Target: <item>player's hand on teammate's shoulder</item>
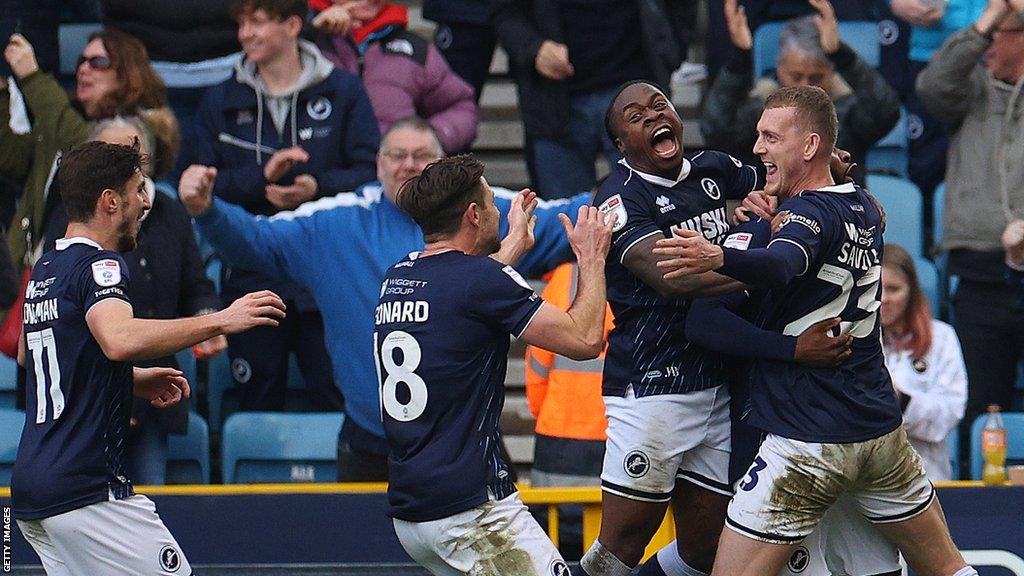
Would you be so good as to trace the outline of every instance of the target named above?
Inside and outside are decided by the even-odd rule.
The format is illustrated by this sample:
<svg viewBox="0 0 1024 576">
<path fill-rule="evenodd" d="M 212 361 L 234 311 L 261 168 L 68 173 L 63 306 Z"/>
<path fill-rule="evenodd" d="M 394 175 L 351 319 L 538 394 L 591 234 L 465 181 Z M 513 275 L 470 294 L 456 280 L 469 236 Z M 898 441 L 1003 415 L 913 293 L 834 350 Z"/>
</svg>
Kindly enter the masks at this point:
<svg viewBox="0 0 1024 576">
<path fill-rule="evenodd" d="M 180 200 L 191 216 L 199 216 L 206 212 L 211 204 L 213 187 L 217 174 L 217 169 L 213 167 L 193 164 L 189 166 L 183 173 L 179 181 L 178 192 Z"/>
<path fill-rule="evenodd" d="M 580 206 L 575 224 L 563 213 L 559 214 L 559 218 L 565 229 L 571 247 L 581 265 L 587 262 L 599 261 L 603 263 L 610 249 L 612 232 L 618 216 L 614 213 L 604 214 L 595 206 Z"/>
<path fill-rule="evenodd" d="M 153 407 L 160 408 L 168 408 L 177 404 L 184 398 L 190 397 L 190 388 L 187 380 L 181 371 L 173 368 L 163 367 L 154 367 L 150 368 L 133 368 L 133 392 L 135 396 L 148 400 Z"/>
<path fill-rule="evenodd" d="M 285 316 L 286 306 L 279 296 L 268 290 L 264 290 L 256 292 L 249 293 L 236 300 L 227 308 L 213 314 L 218 315 L 222 332 L 226 334 L 235 334 L 259 326 L 267 326 L 276 327 Z"/>
<path fill-rule="evenodd" d="M 830 318 L 811 325 L 798 336 L 794 356 L 794 361 L 807 366 L 819 368 L 831 368 L 838 367 L 852 355 L 852 345 L 853 337 L 848 333 L 843 333 L 833 336 L 838 331 L 841 322 L 839 318 Z"/>
<path fill-rule="evenodd" d="M 658 261 L 656 265 L 663 271 L 664 278 L 671 279 L 715 270 L 723 265 L 723 252 L 720 246 L 711 243 L 698 232 L 686 229 L 674 228 L 673 238 L 664 238 L 657 241 L 653 250 L 654 254 L 666 258 Z"/>
</svg>

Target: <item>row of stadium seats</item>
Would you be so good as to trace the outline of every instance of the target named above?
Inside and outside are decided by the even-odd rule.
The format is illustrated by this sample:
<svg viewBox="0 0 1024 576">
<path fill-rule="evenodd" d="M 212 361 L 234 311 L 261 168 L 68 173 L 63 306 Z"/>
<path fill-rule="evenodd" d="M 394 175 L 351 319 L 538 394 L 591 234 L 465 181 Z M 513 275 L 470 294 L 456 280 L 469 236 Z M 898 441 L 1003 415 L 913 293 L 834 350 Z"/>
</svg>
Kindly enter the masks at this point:
<svg viewBox="0 0 1024 576">
<path fill-rule="evenodd" d="M 235 413 L 225 423 L 221 449 L 224 484 L 247 483 L 333 482 L 336 477 L 337 437 L 345 416 L 337 413 L 250 413 Z M 209 431 L 205 419 L 195 413 L 191 416 L 188 435 L 170 437 L 168 465 L 168 484 L 201 484 L 210 482 L 210 448 Z M 0 485 L 8 485 L 24 420 L 24 412 L 10 409 L 0 409 Z M 1007 464 L 1024 463 L 1024 412 L 1007 412 L 1002 415 L 1008 434 Z M 973 422 L 971 436 L 971 478 L 980 479 L 982 470 L 981 435 L 986 415 L 981 415 Z M 950 438 L 950 450 L 955 473 L 958 444 L 954 433 Z"/>
<path fill-rule="evenodd" d="M 333 482 L 337 477 L 337 438 L 345 416 L 339 413 L 269 413 L 249 412 L 233 414 L 225 423 L 221 443 L 221 460 L 224 483 Z M 196 413 L 191 413 L 187 435 L 170 435 L 167 478 L 168 484 L 207 484 L 211 482 L 210 433 L 206 420 Z M 8 486 L 25 417 L 24 412 L 12 409 L 0 409 L 0 485 Z"/>
</svg>

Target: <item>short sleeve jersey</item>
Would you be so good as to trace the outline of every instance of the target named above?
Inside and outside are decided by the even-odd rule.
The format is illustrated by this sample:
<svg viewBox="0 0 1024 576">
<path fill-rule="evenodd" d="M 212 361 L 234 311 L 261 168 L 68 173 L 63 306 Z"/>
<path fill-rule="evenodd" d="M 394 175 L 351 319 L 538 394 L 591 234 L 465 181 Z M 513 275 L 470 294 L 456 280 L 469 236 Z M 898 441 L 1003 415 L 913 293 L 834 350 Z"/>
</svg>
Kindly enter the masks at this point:
<svg viewBox="0 0 1024 576">
<path fill-rule="evenodd" d="M 125 434 L 128 430 L 132 395 L 132 364 L 107 359 L 86 323 L 86 316 L 97 303 L 113 298 L 129 305 L 127 268 L 121 256 L 85 238 L 58 239 L 56 249 L 43 255 L 32 270 L 24 305 L 24 336 L 26 343 L 26 419 L 11 480 L 14 517 L 24 520 L 45 518 L 109 499 L 111 493 L 117 500 L 133 494 L 131 483 L 125 475 Z"/>
<path fill-rule="evenodd" d="M 421 522 L 443 518 L 485 503 L 491 495 L 500 500 L 515 492 L 508 463 L 501 458 L 498 422 L 503 405 L 510 334 L 519 337 L 544 303 L 514 269 L 488 258 L 453 251 L 420 258 L 414 253 L 388 270 L 375 314 L 374 344 L 380 385 L 381 411 L 389 448 L 389 515 L 403 520 Z"/>
<path fill-rule="evenodd" d="M 597 192 L 593 203 L 604 213 L 616 215 L 611 249 L 606 263 L 607 297 L 615 318 L 615 327 L 609 335 L 609 346 L 604 368 L 603 395 L 623 396 L 630 385 L 637 397 L 692 392 L 717 386 L 724 380 L 725 360 L 690 343 L 684 336 L 685 319 L 691 298 L 665 298 L 633 274 L 624 264 L 626 255 L 641 241 L 652 236 L 670 237 L 673 226 L 698 231 L 711 242 L 721 243 L 730 229 L 726 200 L 742 198 L 757 186 L 758 177 L 755 169 L 724 153 L 705 150 L 684 160 L 679 178 L 675 181 L 635 171 L 624 159 L 616 166 Z"/>
<path fill-rule="evenodd" d="M 795 336 L 816 322 L 835 317 L 842 318 L 841 331 L 853 334 L 852 356 L 838 369 L 814 369 L 792 362 L 758 360 L 753 367 L 751 385 L 752 410 L 750 424 L 784 437 L 807 442 L 840 443 L 864 441 L 892 431 L 902 423 L 901 411 L 885 364 L 881 345 L 879 317 L 881 265 L 884 247 L 882 217 L 873 199 L 864 190 L 850 183 L 803 193 L 787 201 L 780 209 L 787 213 L 769 244 L 787 243 L 800 249 L 806 263 L 804 271 L 783 288 L 772 291 L 762 324 L 764 328 Z"/>
</svg>

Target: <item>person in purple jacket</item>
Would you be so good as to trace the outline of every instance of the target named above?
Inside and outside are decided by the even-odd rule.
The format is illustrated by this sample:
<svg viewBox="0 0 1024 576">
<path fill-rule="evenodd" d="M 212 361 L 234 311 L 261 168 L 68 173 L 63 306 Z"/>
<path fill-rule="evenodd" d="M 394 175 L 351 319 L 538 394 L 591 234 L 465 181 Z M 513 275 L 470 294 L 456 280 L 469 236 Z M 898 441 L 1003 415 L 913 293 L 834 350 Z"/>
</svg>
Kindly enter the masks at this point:
<svg viewBox="0 0 1024 576">
<path fill-rule="evenodd" d="M 445 152 L 450 154 L 467 149 L 476 136 L 480 118 L 473 88 L 452 71 L 445 59 L 433 44 L 408 30 L 407 8 L 384 0 L 334 0 L 332 4 L 313 18 L 313 25 L 320 30 L 317 43 L 326 57 L 339 68 L 361 77 L 374 109 L 381 133 L 397 120 L 414 115 L 425 118 L 436 131 Z M 320 5 L 328 4 L 330 0 L 320 0 Z"/>
</svg>

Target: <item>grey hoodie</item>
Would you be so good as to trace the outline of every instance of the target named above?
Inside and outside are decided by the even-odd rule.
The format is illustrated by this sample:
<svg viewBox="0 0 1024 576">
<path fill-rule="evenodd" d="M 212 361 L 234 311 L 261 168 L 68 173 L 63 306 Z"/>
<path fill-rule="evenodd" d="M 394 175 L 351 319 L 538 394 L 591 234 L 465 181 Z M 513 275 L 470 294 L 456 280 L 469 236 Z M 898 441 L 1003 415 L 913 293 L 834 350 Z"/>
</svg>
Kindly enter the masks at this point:
<svg viewBox="0 0 1024 576">
<path fill-rule="evenodd" d="M 264 111 L 267 110 L 279 135 L 284 139 L 285 124 L 291 110 L 296 106 L 299 95 L 302 91 L 325 80 L 334 69 L 334 64 L 322 55 L 321 51 L 312 42 L 299 40 L 299 49 L 302 72 L 296 84 L 287 91 L 279 94 L 272 94 L 257 74 L 256 63 L 244 58 L 235 65 L 235 80 L 250 87 L 257 93 L 256 146 L 257 161 L 262 165 L 262 133 L 264 118 Z M 296 122 L 297 115 L 293 114 L 290 128 L 291 142 L 293 146 L 299 145 Z"/>
</svg>

